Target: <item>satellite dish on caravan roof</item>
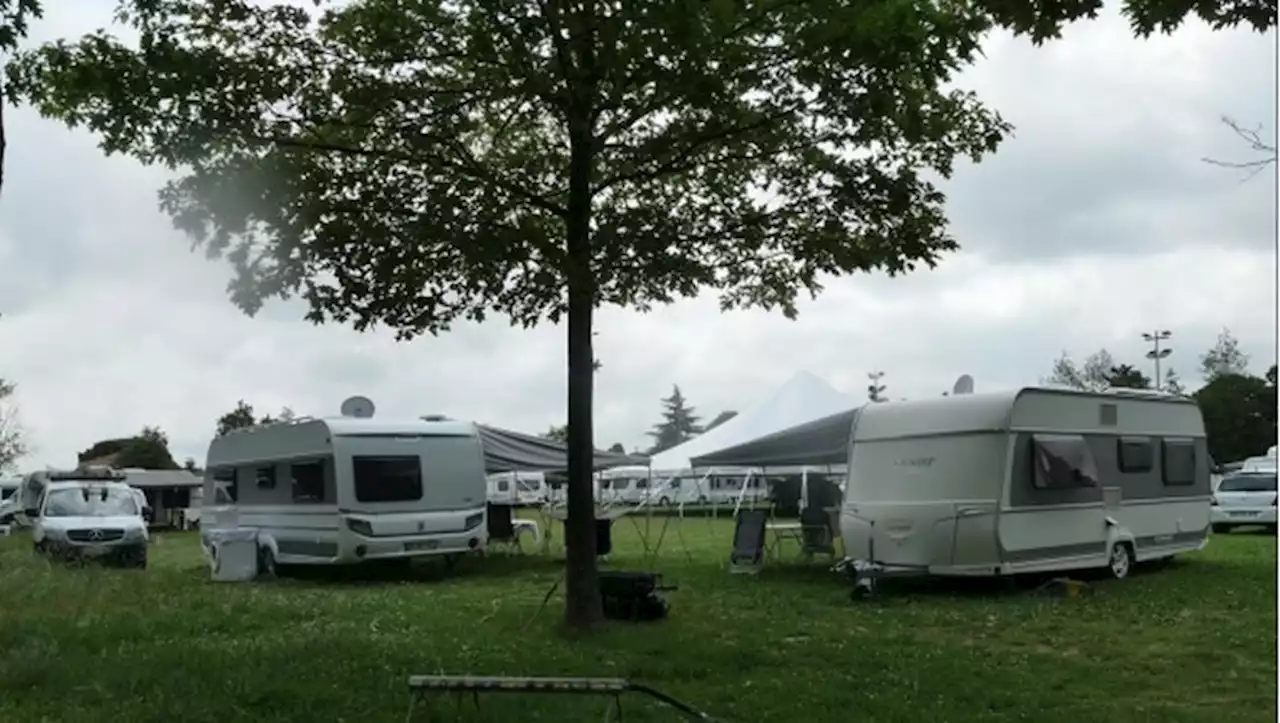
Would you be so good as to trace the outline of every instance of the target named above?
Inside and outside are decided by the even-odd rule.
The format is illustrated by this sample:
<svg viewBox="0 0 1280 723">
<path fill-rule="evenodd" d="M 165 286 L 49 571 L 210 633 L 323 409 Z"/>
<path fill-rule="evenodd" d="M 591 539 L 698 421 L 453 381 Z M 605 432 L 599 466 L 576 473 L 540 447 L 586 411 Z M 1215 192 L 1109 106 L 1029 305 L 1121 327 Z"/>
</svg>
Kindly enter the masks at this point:
<svg viewBox="0 0 1280 723">
<path fill-rule="evenodd" d="M 953 395 L 972 394 L 974 391 L 974 380 L 969 374 L 962 374 L 957 380 L 953 387 Z"/>
<path fill-rule="evenodd" d="M 351 396 L 343 402 L 340 409 L 341 415 L 345 417 L 364 418 L 370 418 L 374 415 L 375 409 L 374 403 L 366 397 L 358 396 Z"/>
</svg>

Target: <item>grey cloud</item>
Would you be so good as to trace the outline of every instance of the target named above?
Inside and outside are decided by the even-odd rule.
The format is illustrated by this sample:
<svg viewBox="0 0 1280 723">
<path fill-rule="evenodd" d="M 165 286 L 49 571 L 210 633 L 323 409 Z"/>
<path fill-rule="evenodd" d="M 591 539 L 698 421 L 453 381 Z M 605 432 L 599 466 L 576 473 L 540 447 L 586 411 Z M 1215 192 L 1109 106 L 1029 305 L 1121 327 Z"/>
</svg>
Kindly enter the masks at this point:
<svg viewBox="0 0 1280 723">
<path fill-rule="evenodd" d="M 964 248 L 997 256 L 1047 259 L 1101 251 L 1124 254 L 1201 245 L 1274 248 L 1275 173 L 1262 174 L 1242 185 L 1240 173 L 1202 163 L 1202 157 L 1233 159 L 1248 154 L 1243 142 L 1219 121 L 1222 114 L 1231 115 L 1246 123 L 1267 122 L 1266 134 L 1275 138 L 1275 32 L 1261 35 L 1242 30 L 1215 33 L 1193 26 L 1177 39 L 1158 36 L 1148 41 L 1129 40 L 1122 19 L 1110 14 L 1097 23 L 1075 28 L 1061 44 L 1038 48 L 1000 36 L 992 42 L 988 58 L 963 78 L 961 84 L 971 88 L 1018 127 L 997 153 L 979 165 L 962 167 L 947 188 L 956 236 Z M 1071 42 L 1082 35 L 1097 43 L 1088 50 Z M 1186 38 L 1187 46 L 1181 53 L 1170 53 L 1172 41 Z"/>
</svg>

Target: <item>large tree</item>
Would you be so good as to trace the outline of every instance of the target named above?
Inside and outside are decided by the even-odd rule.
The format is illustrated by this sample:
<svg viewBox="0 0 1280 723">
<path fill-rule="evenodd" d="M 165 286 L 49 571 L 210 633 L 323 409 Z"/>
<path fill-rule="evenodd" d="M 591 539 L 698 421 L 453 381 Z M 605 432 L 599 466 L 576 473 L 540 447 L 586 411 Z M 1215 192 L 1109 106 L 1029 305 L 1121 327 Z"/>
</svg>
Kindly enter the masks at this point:
<svg viewBox="0 0 1280 723">
<path fill-rule="evenodd" d="M 1250 358 L 1239 346 L 1239 342 L 1228 328 L 1224 328 L 1219 334 L 1213 347 L 1204 353 L 1200 358 L 1201 373 L 1204 381 L 1208 383 L 1221 376 L 1232 375 L 1247 375 Z"/>
<path fill-rule="evenodd" d="M 1229 463 L 1264 453 L 1277 440 L 1277 386 L 1265 379 L 1248 375 L 1229 373 L 1217 376 L 1193 395 L 1199 406 L 1204 419 L 1210 454 L 1217 463 Z"/>
<path fill-rule="evenodd" d="M 277 416 L 264 415 L 259 418 L 255 416 L 254 407 L 242 399 L 237 401 L 235 408 L 219 417 L 216 423 L 215 436 L 221 436 L 233 430 L 251 427 L 260 424 L 266 424 L 278 421 L 288 421 L 296 418 L 296 414 L 288 407 L 283 407 Z"/>
<path fill-rule="evenodd" d="M 0 0 L 0 60 L 17 49 L 20 41 L 27 35 L 30 20 L 42 17 L 42 5 L 36 0 Z M 6 83 L 0 77 L 0 191 L 3 187 L 6 140 L 4 113 L 6 102 Z M 0 63 L 0 70 L 4 65 Z"/>
<path fill-rule="evenodd" d="M 144 427 L 136 436 L 101 440 L 78 454 L 78 462 L 83 463 L 105 463 L 115 467 L 160 470 L 180 469 L 168 448 L 168 436 L 158 427 Z"/>
<path fill-rule="evenodd" d="M 19 420 L 17 404 L 14 399 L 15 385 L 0 378 L 0 473 L 8 472 L 12 470 L 16 462 L 28 452 L 25 432 Z"/>
<path fill-rule="evenodd" d="M 1111 367 L 1106 376 L 1106 381 L 1110 387 L 1119 388 L 1150 389 L 1152 385 L 1149 377 L 1131 365 L 1127 364 L 1122 364 Z"/>
<path fill-rule="evenodd" d="M 557 442 L 566 443 L 568 439 L 568 429 L 567 425 L 561 425 L 557 426 L 553 425 L 542 435 L 545 438 Z"/>
<path fill-rule="evenodd" d="M 1111 386 L 1111 374 L 1116 364 L 1111 354 L 1104 348 L 1086 357 L 1082 365 L 1078 365 L 1065 350 L 1054 363 L 1050 375 L 1043 380 L 1044 383 L 1089 391 L 1101 391 Z"/>
<path fill-rule="evenodd" d="M 678 385 L 673 385 L 672 395 L 662 399 L 662 421 L 653 427 L 647 434 L 654 439 L 654 443 L 650 449 L 648 454 L 656 454 L 679 445 L 704 431 L 698 423 L 700 419 L 695 413 L 694 408 L 689 406 Z"/>
<path fill-rule="evenodd" d="M 952 3 L 868 3 L 851 0 L 359 0 L 308 7 L 233 0 L 123 0 L 118 18 L 140 40 L 126 43 L 103 31 L 22 54 L 8 69 L 13 92 L 49 115 L 99 133 L 103 149 L 182 170 L 162 194 L 162 207 L 211 254 L 225 254 L 237 272 L 230 295 L 249 314 L 268 297 L 302 295 L 314 321 L 337 320 L 363 329 L 382 322 L 404 339 L 499 313 L 522 325 L 567 319 L 569 468 L 565 619 L 576 628 L 590 626 L 602 614 L 596 585 L 592 492 L 592 312 L 604 303 L 640 308 L 717 288 L 724 306 L 754 305 L 795 315 L 797 296 L 820 290 L 822 277 L 875 269 L 903 273 L 957 247 L 946 231 L 943 196 L 927 177 L 949 175 L 957 157 L 979 158 L 994 149 L 1010 127 L 954 83 L 954 74 L 975 59 L 984 33 L 999 24 L 1041 40 L 1056 36 L 1062 23 L 1096 12 L 1101 0 Z M 1218 5 L 1128 0 L 1124 6 L 1139 35 L 1172 28 L 1191 11 L 1220 24 L 1274 24 L 1251 0 Z"/>
</svg>

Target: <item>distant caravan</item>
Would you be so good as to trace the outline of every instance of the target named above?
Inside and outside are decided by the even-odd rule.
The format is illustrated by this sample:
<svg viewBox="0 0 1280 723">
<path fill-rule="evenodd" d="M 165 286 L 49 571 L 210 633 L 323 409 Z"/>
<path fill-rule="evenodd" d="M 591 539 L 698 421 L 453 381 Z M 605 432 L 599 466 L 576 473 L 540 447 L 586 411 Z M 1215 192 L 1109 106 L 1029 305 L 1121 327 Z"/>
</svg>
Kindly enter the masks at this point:
<svg viewBox="0 0 1280 723">
<path fill-rule="evenodd" d="M 1161 559 L 1204 547 L 1209 530 L 1210 464 L 1202 416 L 1193 401 L 1169 395 L 1115 391 L 1092 393 L 1055 389 L 1029 388 L 1009 392 L 970 394 L 908 402 L 866 405 L 856 416 L 851 433 L 847 490 L 840 518 L 847 555 L 887 569 L 895 567 L 936 575 L 988 576 L 1103 567 L 1118 579 L 1127 576 L 1135 562 Z"/>
<path fill-rule="evenodd" d="M 372 403 L 357 397 L 344 404 L 345 417 L 321 419 L 306 418 L 236 430 L 212 440 L 206 466 L 202 535 L 211 555 L 220 529 L 256 529 L 260 572 L 274 572 L 276 565 L 333 565 L 440 555 L 451 558 L 486 546 L 486 484 L 481 441 L 473 424 L 450 421 L 383 421 L 372 419 Z"/>
</svg>

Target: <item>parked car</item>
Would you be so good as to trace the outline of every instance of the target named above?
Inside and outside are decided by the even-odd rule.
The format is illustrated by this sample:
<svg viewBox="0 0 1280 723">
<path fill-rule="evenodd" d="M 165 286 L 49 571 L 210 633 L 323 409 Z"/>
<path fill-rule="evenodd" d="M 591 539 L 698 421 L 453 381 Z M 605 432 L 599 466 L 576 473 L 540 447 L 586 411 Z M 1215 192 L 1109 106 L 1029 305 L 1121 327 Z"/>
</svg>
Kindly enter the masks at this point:
<svg viewBox="0 0 1280 723">
<path fill-rule="evenodd" d="M 1238 472 L 1224 477 L 1213 494 L 1210 515 L 1213 533 L 1225 533 L 1235 527 L 1263 525 L 1274 534 L 1277 526 L 1277 473 L 1273 472 Z"/>
<path fill-rule="evenodd" d="M 149 539 L 147 525 L 133 489 L 122 482 L 65 481 L 47 483 L 36 507 L 24 511 L 30 522 L 35 550 L 39 553 L 70 559 L 99 558 L 128 567 L 146 568 Z"/>
</svg>

